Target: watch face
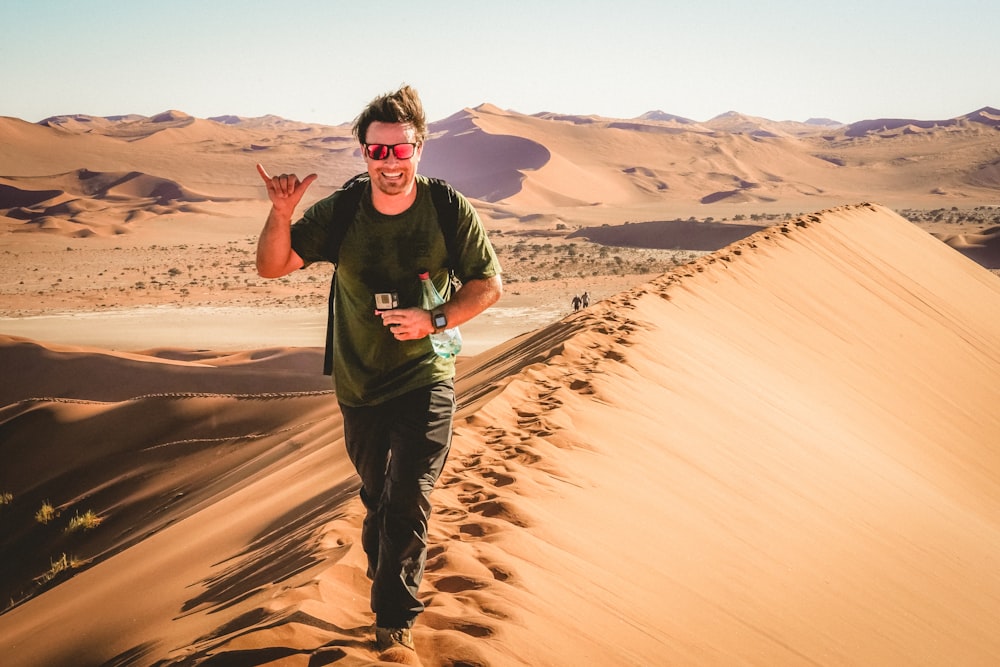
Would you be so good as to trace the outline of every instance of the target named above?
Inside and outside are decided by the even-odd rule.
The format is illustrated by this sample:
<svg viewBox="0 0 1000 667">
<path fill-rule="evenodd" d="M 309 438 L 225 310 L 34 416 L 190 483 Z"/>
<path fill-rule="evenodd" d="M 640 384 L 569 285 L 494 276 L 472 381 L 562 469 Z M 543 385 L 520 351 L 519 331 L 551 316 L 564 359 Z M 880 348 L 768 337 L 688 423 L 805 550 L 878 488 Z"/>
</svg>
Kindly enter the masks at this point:
<svg viewBox="0 0 1000 667">
<path fill-rule="evenodd" d="M 433 323 L 436 328 L 441 328 L 445 327 L 447 323 L 447 319 L 443 313 L 434 313 Z"/>
</svg>

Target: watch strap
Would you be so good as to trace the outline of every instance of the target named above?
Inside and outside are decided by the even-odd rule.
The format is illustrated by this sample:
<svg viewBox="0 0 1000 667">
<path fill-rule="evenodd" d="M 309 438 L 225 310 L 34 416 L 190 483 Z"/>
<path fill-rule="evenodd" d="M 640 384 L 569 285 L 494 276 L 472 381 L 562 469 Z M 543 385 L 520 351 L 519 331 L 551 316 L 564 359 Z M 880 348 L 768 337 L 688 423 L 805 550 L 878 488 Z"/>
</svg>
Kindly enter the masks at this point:
<svg viewBox="0 0 1000 667">
<path fill-rule="evenodd" d="M 431 320 L 434 330 L 434 334 L 447 329 L 447 319 L 442 310 L 435 310 L 431 312 Z"/>
</svg>

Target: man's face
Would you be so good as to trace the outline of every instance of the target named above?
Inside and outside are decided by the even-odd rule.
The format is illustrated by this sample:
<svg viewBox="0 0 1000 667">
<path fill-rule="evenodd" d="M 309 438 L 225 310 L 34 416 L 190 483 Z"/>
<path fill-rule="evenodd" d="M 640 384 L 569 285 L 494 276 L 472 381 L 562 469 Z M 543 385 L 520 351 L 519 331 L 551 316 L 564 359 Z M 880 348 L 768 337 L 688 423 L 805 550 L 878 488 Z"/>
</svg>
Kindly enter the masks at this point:
<svg viewBox="0 0 1000 667">
<path fill-rule="evenodd" d="M 407 159 L 400 159 L 395 156 L 394 151 L 390 150 L 385 160 L 372 159 L 362 147 L 367 167 L 373 186 L 386 195 L 409 194 L 414 184 L 417 168 L 422 151 L 422 144 L 417 146 L 412 156 Z M 411 125 L 403 123 L 385 123 L 376 121 L 371 123 L 367 130 L 365 143 L 370 146 L 376 144 L 391 145 L 417 142 L 415 131 Z"/>
</svg>

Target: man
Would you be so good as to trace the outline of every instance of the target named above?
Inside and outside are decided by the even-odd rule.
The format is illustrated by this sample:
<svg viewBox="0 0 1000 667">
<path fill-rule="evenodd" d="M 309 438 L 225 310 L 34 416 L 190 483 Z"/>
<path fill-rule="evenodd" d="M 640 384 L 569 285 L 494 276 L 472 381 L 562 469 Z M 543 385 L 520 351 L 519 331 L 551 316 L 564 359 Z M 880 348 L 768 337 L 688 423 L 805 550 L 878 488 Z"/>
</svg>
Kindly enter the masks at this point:
<svg viewBox="0 0 1000 667">
<path fill-rule="evenodd" d="M 454 361 L 434 354 L 428 334 L 464 324 L 497 301 L 503 292 L 499 264 L 477 213 L 465 198 L 458 194 L 458 224 L 452 244 L 458 257 L 449 263 L 449 249 L 427 179 L 416 174 L 427 135 L 426 120 L 417 92 L 408 86 L 374 99 L 354 121 L 354 134 L 360 143 L 370 181 L 342 241 L 337 258 L 333 298 L 333 381 L 343 416 L 346 449 L 362 481 L 361 497 L 367 511 L 362 536 L 372 582 L 371 602 L 376 618 L 376 645 L 386 653 L 414 651 L 410 627 L 424 607 L 417 596 L 426 558 L 430 492 L 440 475 L 450 447 L 454 409 Z M 272 207 L 258 242 L 257 268 L 261 277 L 278 278 L 316 261 L 326 260 L 333 205 L 341 190 L 315 204 L 293 225 L 293 212 L 317 174 L 299 180 L 293 173 L 272 177 L 258 164 Z M 447 302 L 433 313 L 420 307 L 420 272 L 426 270 Z M 449 278 L 449 268 L 463 285 L 455 291 Z M 398 302 L 398 307 L 385 309 L 386 294 Z"/>
</svg>

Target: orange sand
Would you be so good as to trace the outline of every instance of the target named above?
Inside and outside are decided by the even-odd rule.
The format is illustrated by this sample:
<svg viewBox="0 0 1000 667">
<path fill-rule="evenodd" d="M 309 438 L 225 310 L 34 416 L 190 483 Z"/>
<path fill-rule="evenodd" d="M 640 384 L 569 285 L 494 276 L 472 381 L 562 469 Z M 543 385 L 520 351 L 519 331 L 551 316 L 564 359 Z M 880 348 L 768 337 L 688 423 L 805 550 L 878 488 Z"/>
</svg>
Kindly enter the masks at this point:
<svg viewBox="0 0 1000 667">
<path fill-rule="evenodd" d="M 1000 449 L 1000 280 L 1000 228 L 999 111 L 988 107 L 949 121 L 870 121 L 844 127 L 818 127 L 726 114 L 707 123 L 522 114 L 484 105 L 433 123 L 420 171 L 446 178 L 474 200 L 501 254 L 508 288 L 501 303 L 467 328 L 470 354 L 460 359 L 454 449 L 435 500 L 423 615 L 414 630 L 419 654 L 427 667 L 632 665 L 1000 665 Z M 256 277 L 251 253 L 268 207 L 254 163 L 276 172 L 320 173 L 304 204 L 325 195 L 362 167 L 348 128 L 309 125 L 268 117 L 223 124 L 170 111 L 151 118 L 60 117 L 45 125 L 0 117 L 0 595 L 0 661 L 5 667 L 201 665 L 375 665 L 355 475 L 343 450 L 341 416 L 320 368 L 322 320 L 330 269 L 318 266 L 275 282 Z M 176 316 L 170 326 L 136 325 L 125 315 L 154 306 Z M 586 289 L 596 298 L 590 309 L 569 314 L 570 298 Z M 922 212 L 919 227 L 895 213 L 909 208 Z M 74 516 L 91 523 L 69 531 Z"/>
<path fill-rule="evenodd" d="M 1000 280 L 882 206 L 858 205 L 807 215 L 771 228 L 461 363 L 455 447 L 436 497 L 425 593 L 429 607 L 414 630 L 424 665 L 989 665 L 999 663 L 1000 533 Z M 373 665 L 355 477 L 343 450 L 338 410 L 309 372 L 318 353 L 278 349 L 227 356 L 163 351 L 142 356 L 5 339 L 0 348 L 1 365 L 21 364 L 0 413 L 0 490 L 14 494 L 0 518 L 26 549 L 4 556 L 5 583 L 29 581 L 63 552 L 85 561 L 0 617 L 0 647 L 7 665 L 178 664 Z M 105 521 L 87 533 L 62 533 L 66 517 L 91 508 Z M 30 517 L 46 499 L 63 513 L 50 527 L 34 524 Z"/>
</svg>

